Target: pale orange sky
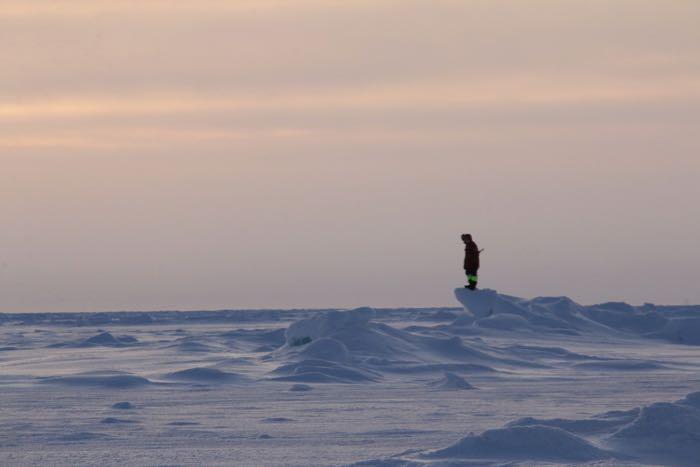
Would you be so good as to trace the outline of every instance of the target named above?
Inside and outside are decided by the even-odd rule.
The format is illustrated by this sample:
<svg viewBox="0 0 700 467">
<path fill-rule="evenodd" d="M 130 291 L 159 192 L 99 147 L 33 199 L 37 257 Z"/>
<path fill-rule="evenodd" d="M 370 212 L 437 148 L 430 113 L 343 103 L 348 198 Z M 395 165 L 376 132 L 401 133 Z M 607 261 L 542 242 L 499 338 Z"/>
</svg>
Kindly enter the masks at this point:
<svg viewBox="0 0 700 467">
<path fill-rule="evenodd" d="M 484 249 L 481 285 L 514 295 L 567 295 L 585 303 L 615 300 L 667 303 L 700 302 L 699 208 L 700 3 L 693 0 L 373 1 L 272 0 L 126 1 L 4 0 L 0 10 L 0 312 L 293 307 L 408 306 L 455 305 L 451 289 L 462 284 L 460 233 L 469 230 Z"/>
</svg>

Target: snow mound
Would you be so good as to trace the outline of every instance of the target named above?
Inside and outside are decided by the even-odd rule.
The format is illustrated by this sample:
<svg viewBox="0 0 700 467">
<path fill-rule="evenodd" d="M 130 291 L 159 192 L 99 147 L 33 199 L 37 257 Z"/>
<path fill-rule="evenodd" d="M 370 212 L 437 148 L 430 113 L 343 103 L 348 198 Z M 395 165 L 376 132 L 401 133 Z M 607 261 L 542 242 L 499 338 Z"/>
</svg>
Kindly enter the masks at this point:
<svg viewBox="0 0 700 467">
<path fill-rule="evenodd" d="M 700 317 L 692 317 L 688 318 L 679 318 L 668 321 L 663 329 L 658 335 L 676 343 L 681 343 L 691 345 L 700 345 Z"/>
<path fill-rule="evenodd" d="M 306 383 L 310 382 L 321 383 L 344 383 L 375 382 L 380 379 L 380 375 L 369 370 L 357 368 L 324 360 L 301 360 L 303 361 L 283 365 L 274 370 L 274 374 L 282 375 L 271 378 L 272 380 L 283 381 L 290 381 Z"/>
<path fill-rule="evenodd" d="M 536 425 L 560 428 L 579 435 L 606 434 L 617 429 L 621 426 L 632 422 L 639 414 L 640 408 L 627 411 L 620 411 L 608 412 L 586 419 L 565 419 L 561 418 L 551 419 L 542 419 L 530 417 L 522 418 L 507 424 L 506 427 L 525 426 L 532 426 Z"/>
<path fill-rule="evenodd" d="M 375 317 L 375 313 L 373 309 L 365 307 L 343 312 L 329 312 L 322 315 L 300 320 L 293 323 L 289 326 L 285 332 L 285 341 L 287 345 L 292 346 L 303 345 L 321 337 L 327 337 L 337 333 L 343 333 L 349 331 L 366 328 L 369 322 Z"/>
<path fill-rule="evenodd" d="M 325 360 L 337 362 L 346 362 L 350 360 L 350 353 L 346 346 L 342 342 L 332 338 L 319 338 L 306 345 L 300 353 L 304 358 Z"/>
<path fill-rule="evenodd" d="M 137 339 L 131 336 L 115 336 L 106 331 L 86 339 L 78 344 L 79 347 L 106 346 L 104 347 L 121 347 L 137 344 Z"/>
<path fill-rule="evenodd" d="M 694 392 L 673 403 L 663 402 L 629 410 L 605 412 L 586 419 L 554 419 L 522 418 L 507 424 L 504 428 L 485 431 L 479 435 L 471 434 L 447 448 L 430 451 L 410 450 L 390 458 L 390 465 L 422 465 L 427 464 L 450 465 L 476 465 L 515 462 L 519 464 L 525 462 L 587 462 L 602 461 L 606 465 L 611 462 L 629 465 L 628 460 L 633 460 L 635 464 L 674 465 L 696 465 L 700 455 L 700 392 Z M 384 465 L 384 459 L 365 461 L 355 465 Z"/>
<path fill-rule="evenodd" d="M 700 409 L 700 391 L 688 394 L 685 398 L 680 400 L 676 402 L 677 404 L 690 406 L 695 408 Z"/>
<path fill-rule="evenodd" d="M 631 423 L 623 427 L 609 437 L 610 444 L 623 451 L 638 454 L 642 453 L 657 459 L 671 459 L 696 460 L 700 459 L 700 409 L 693 406 L 676 403 L 656 403 L 642 408 L 637 418 Z"/>
<path fill-rule="evenodd" d="M 53 384 L 59 384 L 73 386 L 98 387 L 120 389 L 136 388 L 151 384 L 151 381 L 143 377 L 125 373 L 107 372 L 103 374 L 99 373 L 88 373 L 72 375 L 51 377 L 40 379 L 40 383 Z"/>
<path fill-rule="evenodd" d="M 700 345 L 700 310 L 696 307 L 657 307 L 648 304 L 640 307 L 635 307 L 625 303 L 613 302 L 590 306 L 582 306 L 565 297 L 540 297 L 530 300 L 499 294 L 494 289 L 472 290 L 460 288 L 455 290 L 455 296 L 468 313 L 454 320 L 449 327 L 455 329 L 471 328 L 484 334 L 507 331 L 512 332 L 527 332 L 540 335 L 544 333 L 569 335 L 592 334 L 618 336 L 626 334 L 646 338 L 655 338 L 690 345 Z"/>
<path fill-rule="evenodd" d="M 230 383 L 243 382 L 249 379 L 237 373 L 227 372 L 214 368 L 202 367 L 196 367 L 170 373 L 168 373 L 165 377 L 171 380 L 202 383 Z"/>
<path fill-rule="evenodd" d="M 361 308 L 355 310 L 322 312 L 292 323 L 285 332 L 285 344 L 262 358 L 263 361 L 279 362 L 279 366 L 273 371 L 270 379 L 303 383 L 354 383 L 379 382 L 388 373 L 405 375 L 431 373 L 473 373 L 496 372 L 495 366 L 502 366 L 508 369 L 519 368 L 547 368 L 531 359 L 523 359 L 516 353 L 489 344 L 478 338 L 470 340 L 451 333 L 441 324 L 437 327 L 413 326 L 401 329 L 373 320 L 376 315 L 375 309 Z M 444 382 L 444 389 L 471 389 L 466 381 L 460 383 L 454 374 L 445 381 L 435 383 L 437 388 Z"/>
<path fill-rule="evenodd" d="M 398 330 L 384 323 L 371 322 L 376 312 L 368 307 L 354 310 L 325 312 L 292 323 L 285 332 L 285 344 L 270 354 L 269 358 L 291 362 L 278 368 L 275 372 L 290 380 L 304 382 L 343 382 L 376 381 L 379 376 L 364 363 L 370 358 L 394 358 L 413 354 L 418 350 L 416 337 L 405 331 Z"/>
<path fill-rule="evenodd" d="M 454 336 L 448 337 L 420 336 L 415 339 L 419 343 L 422 350 L 428 350 L 433 354 L 437 354 L 443 359 L 448 358 L 454 360 L 464 360 L 493 361 L 497 359 L 483 351 L 478 349 L 473 345 L 466 345 L 462 339 L 458 336 Z"/>
<path fill-rule="evenodd" d="M 511 460 L 550 461 L 554 462 L 563 461 L 585 462 L 610 458 L 612 454 L 596 447 L 584 439 L 559 428 L 543 426 L 519 426 L 485 431 L 478 435 L 471 434 L 449 447 L 425 454 L 426 458 L 454 458 L 491 459 L 504 461 Z"/>
<path fill-rule="evenodd" d="M 583 331 L 590 332 L 613 332 L 613 330 L 587 317 L 584 308 L 565 297 L 543 297 L 530 300 L 499 294 L 493 290 L 481 290 L 455 289 L 455 295 L 468 313 L 474 317 L 473 327 L 497 331 L 529 331 L 533 333 L 545 332 L 559 334 L 576 335 Z M 464 321 L 456 322 L 452 326 L 465 326 Z"/>
<path fill-rule="evenodd" d="M 429 383 L 429 386 L 440 389 L 449 390 L 471 390 L 476 388 L 470 384 L 460 376 L 450 372 L 446 372 L 443 378 L 437 381 Z"/>
<path fill-rule="evenodd" d="M 269 360 L 282 360 L 287 363 L 276 370 L 287 379 L 303 382 L 344 381 L 376 381 L 382 372 L 400 373 L 462 371 L 451 367 L 470 364 L 472 370 L 494 371 L 492 365 L 500 364 L 509 367 L 543 367 L 538 364 L 512 355 L 502 349 L 491 346 L 482 341 L 467 341 L 461 337 L 439 329 L 416 327 L 409 329 L 397 329 L 385 323 L 373 321 L 376 312 L 368 307 L 354 310 L 325 312 L 292 323 L 285 332 L 286 344 L 265 357 Z"/>
<path fill-rule="evenodd" d="M 477 290 L 473 291 L 465 288 L 454 289 L 457 300 L 464 305 L 465 309 L 471 313 L 476 318 L 484 318 L 493 314 L 496 304 L 499 299 L 499 295 L 495 290 L 487 289 Z"/>
<path fill-rule="evenodd" d="M 137 345 L 138 341 L 135 337 L 127 335 L 116 336 L 107 331 L 102 331 L 98 334 L 82 340 L 76 341 L 62 342 L 54 343 L 47 346 L 50 348 L 76 348 L 99 347 L 111 347 L 113 348 Z"/>
<path fill-rule="evenodd" d="M 134 405 L 129 402 L 124 401 L 126 402 L 119 402 L 112 405 L 113 410 L 114 409 L 123 410 L 128 410 L 133 409 L 136 407 Z"/>
</svg>

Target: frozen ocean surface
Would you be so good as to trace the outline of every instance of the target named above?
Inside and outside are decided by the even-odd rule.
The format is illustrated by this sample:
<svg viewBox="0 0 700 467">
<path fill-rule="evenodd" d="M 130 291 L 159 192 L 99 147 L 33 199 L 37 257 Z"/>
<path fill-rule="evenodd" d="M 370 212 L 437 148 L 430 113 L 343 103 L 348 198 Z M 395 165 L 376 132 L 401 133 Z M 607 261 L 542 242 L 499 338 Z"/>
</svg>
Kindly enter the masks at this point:
<svg viewBox="0 0 700 467">
<path fill-rule="evenodd" d="M 321 310 L 263 310 L 199 312 L 0 314 L 0 465 L 536 465 L 700 465 L 700 307 L 631 306 L 620 302 L 583 307 L 564 297 L 522 299 L 488 291 L 455 290 L 460 308 Z"/>
</svg>

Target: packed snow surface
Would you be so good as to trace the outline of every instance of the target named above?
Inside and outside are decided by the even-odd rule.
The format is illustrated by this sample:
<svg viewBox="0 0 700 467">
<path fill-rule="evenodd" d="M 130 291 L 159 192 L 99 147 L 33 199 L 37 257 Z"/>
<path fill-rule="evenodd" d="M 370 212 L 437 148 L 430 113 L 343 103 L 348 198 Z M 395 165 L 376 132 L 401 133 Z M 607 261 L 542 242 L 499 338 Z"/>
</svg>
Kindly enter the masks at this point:
<svg viewBox="0 0 700 467">
<path fill-rule="evenodd" d="M 620 302 L 584 307 L 565 297 L 517 298 L 492 291 L 455 289 L 460 308 L 320 310 L 260 310 L 203 312 L 0 314 L 0 465 L 685 465 L 698 465 L 700 441 L 700 307 L 632 306 Z"/>
</svg>

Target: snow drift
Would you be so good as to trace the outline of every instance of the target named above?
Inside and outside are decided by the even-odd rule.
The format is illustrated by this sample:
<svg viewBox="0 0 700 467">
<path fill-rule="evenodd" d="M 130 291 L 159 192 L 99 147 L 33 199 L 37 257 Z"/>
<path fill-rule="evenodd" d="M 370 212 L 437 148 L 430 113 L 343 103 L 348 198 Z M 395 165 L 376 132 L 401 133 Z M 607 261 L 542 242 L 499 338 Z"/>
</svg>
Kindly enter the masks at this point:
<svg viewBox="0 0 700 467">
<path fill-rule="evenodd" d="M 606 412 L 587 419 L 549 419 L 523 418 L 510 423 L 499 429 L 488 430 L 478 434 L 470 434 L 446 448 L 427 451 L 419 451 L 386 459 L 379 459 L 363 462 L 356 465 L 381 465 L 442 464 L 448 465 L 468 463 L 550 462 L 582 463 L 607 459 L 627 465 L 631 463 L 659 463 L 665 465 L 696 465 L 700 455 L 700 392 L 695 392 L 678 401 L 671 403 L 661 402 L 630 410 Z"/>
<path fill-rule="evenodd" d="M 610 453 L 596 447 L 584 439 L 562 429 L 535 425 L 537 426 L 510 427 L 485 431 L 478 435 L 469 435 L 453 445 L 446 448 L 424 454 L 423 457 L 434 459 L 491 459 L 501 461 L 516 459 L 534 461 L 549 461 L 553 462 L 570 461 L 583 462 L 604 459 L 612 457 Z"/>
<path fill-rule="evenodd" d="M 282 364 L 273 371 L 272 377 L 277 380 L 304 382 L 377 382 L 387 373 L 400 374 L 420 373 L 489 372 L 497 368 L 541 367 L 540 364 L 520 358 L 512 352 L 490 345 L 478 339 L 472 340 L 431 328 L 398 329 L 385 323 L 375 321 L 376 311 L 367 307 L 353 310 L 321 313 L 292 323 L 285 332 L 285 344 L 268 355 L 265 360 L 278 361 Z M 451 375 L 449 384 L 456 384 L 456 377 Z"/>
<path fill-rule="evenodd" d="M 429 386 L 439 389 L 448 390 L 468 390 L 475 389 L 475 387 L 468 383 L 465 379 L 460 376 L 450 372 L 446 372 L 443 378 L 439 380 L 429 383 Z"/>
<path fill-rule="evenodd" d="M 468 327 L 479 329 L 482 333 L 505 332 L 521 332 L 572 335 L 588 334 L 625 335 L 647 338 L 664 339 L 672 342 L 693 345 L 700 345 L 700 307 L 659 307 L 649 304 L 639 307 L 634 307 L 625 303 L 613 302 L 590 306 L 582 306 L 565 297 L 540 297 L 530 300 L 501 294 L 489 289 L 471 291 L 463 288 L 457 288 L 454 294 L 469 315 L 469 318 L 459 318 L 449 325 L 453 328 Z"/>
<path fill-rule="evenodd" d="M 621 451 L 660 461 L 671 462 L 697 462 L 700 458 L 700 408 L 694 403 L 700 396 L 700 391 L 689 395 L 686 399 L 672 403 L 656 403 L 642 408 L 635 420 L 616 431 L 608 438 L 608 443 Z"/>
</svg>

